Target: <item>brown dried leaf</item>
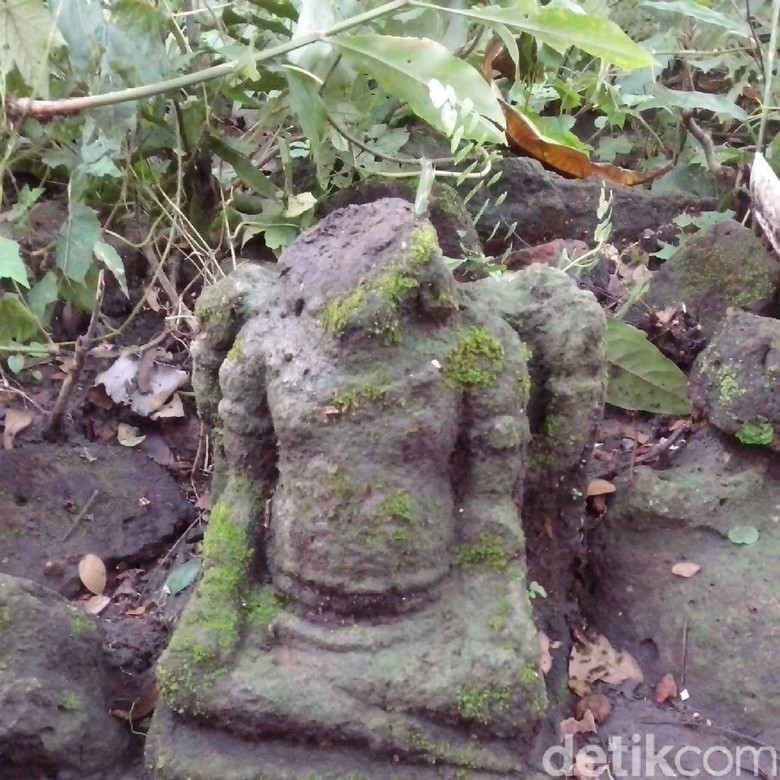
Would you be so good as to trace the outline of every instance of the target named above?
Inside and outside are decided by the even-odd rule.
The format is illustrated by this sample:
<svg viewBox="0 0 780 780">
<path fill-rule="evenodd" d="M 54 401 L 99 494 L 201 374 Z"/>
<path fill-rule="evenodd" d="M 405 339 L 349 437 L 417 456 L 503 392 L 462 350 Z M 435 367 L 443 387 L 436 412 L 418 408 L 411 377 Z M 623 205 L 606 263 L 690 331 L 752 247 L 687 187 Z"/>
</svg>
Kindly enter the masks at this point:
<svg viewBox="0 0 780 780">
<path fill-rule="evenodd" d="M 701 569 L 701 565 L 691 561 L 681 561 L 674 564 L 671 570 L 673 574 L 685 578 L 690 578 L 696 575 Z"/>
<path fill-rule="evenodd" d="M 110 604 L 111 600 L 107 595 L 93 595 L 81 604 L 80 607 L 90 614 L 97 615 L 105 609 Z"/>
<path fill-rule="evenodd" d="M 5 421 L 5 425 L 3 437 L 3 449 L 10 450 L 13 448 L 15 439 L 17 435 L 31 424 L 34 418 L 33 413 L 29 411 L 10 408 L 6 410 Z"/>
<path fill-rule="evenodd" d="M 121 613 L 126 616 L 142 616 L 146 614 L 157 606 L 155 602 L 147 602 L 139 607 L 129 609 Z"/>
<path fill-rule="evenodd" d="M 628 680 L 642 682 L 644 678 L 640 667 L 630 654 L 625 651 L 617 651 L 605 637 L 598 634 L 594 640 L 583 636 L 579 637 L 579 643 L 573 646 L 569 658 L 569 687 L 582 698 L 591 692 L 592 684 L 601 681 L 618 686 Z"/>
<path fill-rule="evenodd" d="M 678 695 L 678 689 L 675 679 L 672 674 L 666 674 L 660 680 L 655 689 L 654 699 L 656 703 L 660 704 L 676 698 Z"/>
<path fill-rule="evenodd" d="M 586 710 L 583 714 L 581 719 L 571 718 L 566 719 L 559 724 L 559 738 L 561 739 L 568 735 L 573 735 L 583 733 L 597 733 L 597 726 L 593 714 L 590 710 Z"/>
<path fill-rule="evenodd" d="M 632 186 L 650 182 L 667 172 L 673 167 L 672 162 L 641 173 L 606 163 L 593 163 L 584 152 L 563 146 L 549 139 L 544 138 L 530 121 L 507 103 L 499 98 L 506 122 L 505 134 L 510 148 L 532 156 L 558 173 L 575 178 L 582 179 L 594 176 L 609 180 L 622 185 Z"/>
<path fill-rule="evenodd" d="M 89 591 L 96 595 L 101 595 L 105 589 L 107 578 L 106 568 L 104 562 L 96 555 L 89 553 L 81 558 L 78 565 L 78 572 L 80 580 Z"/>
<path fill-rule="evenodd" d="M 540 671 L 543 676 L 548 674 L 552 667 L 553 660 L 550 652 L 551 646 L 550 640 L 546 633 L 542 631 L 538 631 L 537 636 L 540 647 L 540 654 L 539 667 Z"/>
</svg>

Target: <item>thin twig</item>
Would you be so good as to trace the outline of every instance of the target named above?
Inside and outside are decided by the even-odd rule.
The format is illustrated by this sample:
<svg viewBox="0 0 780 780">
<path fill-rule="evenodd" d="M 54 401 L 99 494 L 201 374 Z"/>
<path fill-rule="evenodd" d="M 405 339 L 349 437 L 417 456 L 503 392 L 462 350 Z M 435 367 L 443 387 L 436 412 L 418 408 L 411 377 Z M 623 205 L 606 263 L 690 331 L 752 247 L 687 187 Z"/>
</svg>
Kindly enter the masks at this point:
<svg viewBox="0 0 780 780">
<path fill-rule="evenodd" d="M 105 270 L 101 269 L 99 273 L 95 300 L 87 330 L 85 334 L 76 340 L 74 356 L 74 365 L 64 380 L 43 436 L 46 441 L 55 441 L 60 437 L 63 418 L 71 395 L 82 373 L 87 355 L 92 347 L 97 326 L 98 317 L 101 307 L 105 288 L 104 279 Z"/>
<path fill-rule="evenodd" d="M 92 506 L 99 494 L 99 490 L 95 489 L 90 497 L 85 504 L 81 511 L 75 519 L 71 526 L 61 540 L 62 542 L 66 542 L 77 528 Z"/>
<path fill-rule="evenodd" d="M 682 436 L 690 430 L 690 423 L 687 422 L 674 431 L 667 437 L 653 446 L 649 451 L 636 458 L 635 464 L 639 465 L 654 459 L 666 451 Z"/>
</svg>

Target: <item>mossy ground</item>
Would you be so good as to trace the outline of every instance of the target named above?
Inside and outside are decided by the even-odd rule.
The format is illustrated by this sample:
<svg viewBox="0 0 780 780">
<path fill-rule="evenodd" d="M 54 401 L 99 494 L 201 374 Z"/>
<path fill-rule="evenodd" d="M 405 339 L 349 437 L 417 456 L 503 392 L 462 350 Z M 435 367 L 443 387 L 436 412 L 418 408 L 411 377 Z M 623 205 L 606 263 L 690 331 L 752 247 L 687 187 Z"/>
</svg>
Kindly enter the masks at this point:
<svg viewBox="0 0 780 780">
<path fill-rule="evenodd" d="M 478 387 L 492 384 L 502 369 L 504 362 L 504 348 L 500 341 L 491 335 L 483 327 L 475 327 L 466 332 L 457 344 L 445 358 L 443 369 L 444 376 L 450 385 L 458 385 L 468 387 Z"/>
</svg>

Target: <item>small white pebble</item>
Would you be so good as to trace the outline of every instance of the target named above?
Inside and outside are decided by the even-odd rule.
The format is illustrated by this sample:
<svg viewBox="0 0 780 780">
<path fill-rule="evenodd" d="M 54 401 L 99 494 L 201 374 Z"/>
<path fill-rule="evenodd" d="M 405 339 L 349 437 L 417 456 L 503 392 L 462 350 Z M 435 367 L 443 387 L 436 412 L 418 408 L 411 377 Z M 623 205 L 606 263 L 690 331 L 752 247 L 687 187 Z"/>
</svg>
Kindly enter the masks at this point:
<svg viewBox="0 0 780 780">
<path fill-rule="evenodd" d="M 441 364 L 437 359 L 433 359 L 431 362 L 431 363 L 435 368 L 440 370 L 441 368 Z"/>
<path fill-rule="evenodd" d="M 691 697 L 687 688 L 681 690 L 679 696 L 682 701 L 686 701 Z"/>
</svg>

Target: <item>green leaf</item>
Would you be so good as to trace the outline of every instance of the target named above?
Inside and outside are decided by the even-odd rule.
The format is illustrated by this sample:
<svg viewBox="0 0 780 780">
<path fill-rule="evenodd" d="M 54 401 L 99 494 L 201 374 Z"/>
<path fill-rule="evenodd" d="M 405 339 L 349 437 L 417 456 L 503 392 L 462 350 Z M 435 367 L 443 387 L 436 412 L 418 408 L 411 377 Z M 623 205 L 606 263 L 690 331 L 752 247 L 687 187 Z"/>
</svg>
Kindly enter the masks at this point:
<svg viewBox="0 0 780 780">
<path fill-rule="evenodd" d="M 84 282 L 86 275 L 92 264 L 93 250 L 100 236 L 101 229 L 96 212 L 80 201 L 70 201 L 68 219 L 60 230 L 56 248 L 56 265 L 69 280 L 78 284 Z"/>
<path fill-rule="evenodd" d="M 666 109 L 675 108 L 686 110 L 702 109 L 710 111 L 721 116 L 727 116 L 740 121 L 745 121 L 749 118 L 747 112 L 725 96 L 695 91 L 682 91 L 669 89 L 657 83 L 653 88 L 653 96 L 634 100 L 627 96 L 625 103 L 630 104 L 635 103 L 639 110 L 655 109 L 660 108 Z"/>
<path fill-rule="evenodd" d="M 214 135 L 208 135 L 208 146 L 217 156 L 224 160 L 232 166 L 236 174 L 245 186 L 266 197 L 271 198 L 281 197 L 281 193 L 268 177 L 259 170 L 243 152 L 237 148 L 234 142 L 226 138 L 220 138 Z"/>
<path fill-rule="evenodd" d="M 759 532 L 754 526 L 738 526 L 731 529 L 728 534 L 728 538 L 732 543 L 740 545 L 751 545 L 758 541 L 759 537 Z"/>
<path fill-rule="evenodd" d="M 11 293 L 0 294 L 0 345 L 9 345 L 12 341 L 22 344 L 41 336 L 43 331 L 41 325 L 34 315 L 25 305 L 18 295 Z"/>
<path fill-rule="evenodd" d="M 15 354 L 9 356 L 6 361 L 9 369 L 15 374 L 19 374 L 24 368 L 25 364 L 25 359 L 23 355 Z"/>
<path fill-rule="evenodd" d="M 357 70 L 368 74 L 389 94 L 407 102 L 416 114 L 434 127 L 448 135 L 452 134 L 442 119 L 442 111 L 435 107 L 431 99 L 429 86 L 433 80 L 453 89 L 455 108 L 462 110 L 468 100 L 479 117 L 474 127 L 467 119 L 464 138 L 504 145 L 506 140 L 500 129 L 505 125 L 503 111 L 487 83 L 474 68 L 454 56 L 442 45 L 427 39 L 374 35 L 345 36 L 329 39 L 340 51 L 345 60 Z"/>
<path fill-rule="evenodd" d="M 20 248 L 18 242 L 4 237 L 0 237 L 0 279 L 10 279 L 24 287 L 29 288 L 29 284 L 26 267 L 20 255 Z"/>
<path fill-rule="evenodd" d="M 654 11 L 667 11 L 677 13 L 690 18 L 723 28 L 733 33 L 749 38 L 751 34 L 748 24 L 740 18 L 724 14 L 694 0 L 641 0 L 640 4 Z"/>
<path fill-rule="evenodd" d="M 194 558 L 177 567 L 170 573 L 162 589 L 175 596 L 182 592 L 196 581 L 202 569 L 202 561 L 198 558 Z"/>
<path fill-rule="evenodd" d="M 53 306 L 57 301 L 59 297 L 59 286 L 57 275 L 54 271 L 48 271 L 33 287 L 27 297 L 27 304 L 32 313 L 36 316 L 41 323 L 46 326 L 49 322 Z"/>
<path fill-rule="evenodd" d="M 327 110 L 322 97 L 319 92 L 319 82 L 308 72 L 292 66 L 287 66 L 285 70 L 288 86 L 290 107 L 295 114 L 302 130 L 309 143 L 312 155 L 318 166 L 318 181 L 324 185 L 327 180 L 328 171 L 321 151 L 326 137 L 327 125 Z"/>
<path fill-rule="evenodd" d="M 94 246 L 94 253 L 97 259 L 105 265 L 107 269 L 111 272 L 125 296 L 129 298 L 124 265 L 122 260 L 115 248 L 103 241 L 97 241 Z"/>
<path fill-rule="evenodd" d="M 529 33 L 538 41 L 563 54 L 570 48 L 574 47 L 605 61 L 627 70 L 659 66 L 652 54 L 635 42 L 615 23 L 603 17 L 577 13 L 569 9 L 544 7 L 532 11 L 515 7 L 504 8 L 495 5 L 483 8 L 457 9 L 446 9 L 451 13 L 462 14 L 493 28 L 497 25 L 504 25 L 512 31 Z"/>
<path fill-rule="evenodd" d="M 610 374 L 607 392 L 607 402 L 621 408 L 662 414 L 685 415 L 690 414 L 690 404 L 687 397 L 688 381 L 686 375 L 651 343 L 643 332 L 620 320 L 610 317 L 607 321 L 607 359 L 610 366 Z"/>
<path fill-rule="evenodd" d="M 15 65 L 25 84 L 43 97 L 48 97 L 48 72 L 47 63 L 53 24 L 49 11 L 41 0 L 4 0 L 0 5 L 0 76 L 6 77 Z"/>
</svg>

